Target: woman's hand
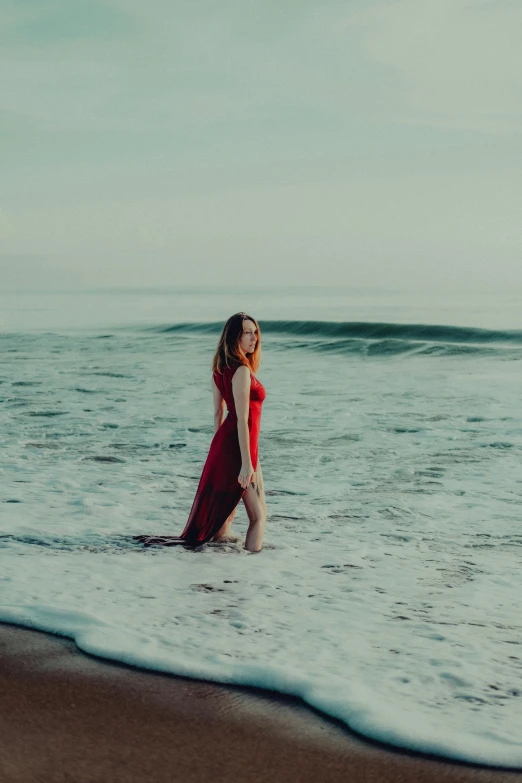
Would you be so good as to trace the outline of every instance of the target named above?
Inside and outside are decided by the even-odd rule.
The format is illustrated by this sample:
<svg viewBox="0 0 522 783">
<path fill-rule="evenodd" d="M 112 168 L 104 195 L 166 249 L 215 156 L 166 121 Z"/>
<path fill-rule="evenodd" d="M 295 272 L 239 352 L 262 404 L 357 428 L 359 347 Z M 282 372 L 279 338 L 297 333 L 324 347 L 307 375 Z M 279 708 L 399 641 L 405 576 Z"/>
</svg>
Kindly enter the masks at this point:
<svg viewBox="0 0 522 783">
<path fill-rule="evenodd" d="M 247 489 L 253 477 L 255 472 L 253 466 L 251 462 L 246 464 L 242 463 L 241 471 L 238 477 L 238 481 L 243 489 Z"/>
</svg>

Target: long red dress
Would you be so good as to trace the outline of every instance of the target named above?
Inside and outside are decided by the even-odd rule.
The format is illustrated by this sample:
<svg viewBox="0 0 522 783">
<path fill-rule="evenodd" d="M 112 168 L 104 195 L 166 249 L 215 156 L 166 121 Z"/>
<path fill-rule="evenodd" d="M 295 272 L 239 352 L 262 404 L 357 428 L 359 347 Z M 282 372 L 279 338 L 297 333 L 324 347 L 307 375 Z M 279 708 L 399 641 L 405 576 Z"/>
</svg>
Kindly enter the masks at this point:
<svg viewBox="0 0 522 783">
<path fill-rule="evenodd" d="M 228 411 L 227 416 L 213 437 L 187 523 L 181 537 L 189 545 L 198 546 L 211 539 L 219 530 L 236 507 L 245 491 L 238 482 L 238 478 L 242 464 L 237 425 L 237 416 L 232 389 L 232 379 L 237 367 L 227 368 L 221 373 L 213 372 L 213 378 L 225 401 Z M 248 423 L 250 438 L 250 452 L 253 468 L 257 471 L 258 461 L 258 443 L 261 420 L 262 404 L 267 394 L 260 381 L 251 372 L 250 402 Z"/>
<path fill-rule="evenodd" d="M 181 536 L 155 536 L 141 535 L 132 537 L 146 545 L 158 544 L 168 546 L 183 544 L 190 546 L 198 546 L 210 540 L 219 530 L 236 507 L 245 491 L 238 481 L 242 463 L 237 426 L 237 416 L 232 388 L 232 379 L 237 367 L 226 367 L 221 374 L 214 371 L 213 378 L 225 401 L 228 411 L 227 416 L 213 437 L 186 526 Z M 258 466 L 258 443 L 261 420 L 262 404 L 266 396 L 266 391 L 258 379 L 251 372 L 250 402 L 248 424 L 249 428 L 251 461 L 255 471 Z"/>
</svg>

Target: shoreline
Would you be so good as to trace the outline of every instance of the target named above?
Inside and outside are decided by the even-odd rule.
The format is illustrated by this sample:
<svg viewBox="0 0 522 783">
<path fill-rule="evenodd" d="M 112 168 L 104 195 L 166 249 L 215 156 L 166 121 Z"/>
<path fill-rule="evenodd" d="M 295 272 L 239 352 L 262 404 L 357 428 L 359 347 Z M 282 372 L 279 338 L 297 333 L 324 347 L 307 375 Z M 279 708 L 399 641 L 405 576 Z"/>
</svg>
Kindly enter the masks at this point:
<svg viewBox="0 0 522 783">
<path fill-rule="evenodd" d="M 3 708 L 0 714 L 0 778 L 3 783 L 66 783 L 120 783 L 162 782 L 199 783 L 281 783 L 291 781 L 306 783 L 352 781 L 356 783 L 522 783 L 522 772 L 467 764 L 397 749 L 367 740 L 301 702 L 298 698 L 241 686 L 223 685 L 153 672 L 91 656 L 79 650 L 72 640 L 14 625 L 0 624 L 0 690 Z"/>
</svg>

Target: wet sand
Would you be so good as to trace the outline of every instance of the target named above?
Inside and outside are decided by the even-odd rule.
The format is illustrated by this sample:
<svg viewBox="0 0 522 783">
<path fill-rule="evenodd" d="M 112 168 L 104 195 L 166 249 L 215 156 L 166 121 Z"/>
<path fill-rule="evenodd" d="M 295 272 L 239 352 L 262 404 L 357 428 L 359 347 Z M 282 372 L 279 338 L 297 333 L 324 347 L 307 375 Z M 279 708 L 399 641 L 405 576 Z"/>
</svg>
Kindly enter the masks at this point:
<svg viewBox="0 0 522 783">
<path fill-rule="evenodd" d="M 522 783 L 522 773 L 470 766 L 399 751 L 364 740 L 295 699 L 248 688 L 221 685 L 148 672 L 105 661 L 80 653 L 72 641 L 8 625 L 0 625 L 0 783 L 173 783 L 291 783 L 341 783 Z"/>
</svg>

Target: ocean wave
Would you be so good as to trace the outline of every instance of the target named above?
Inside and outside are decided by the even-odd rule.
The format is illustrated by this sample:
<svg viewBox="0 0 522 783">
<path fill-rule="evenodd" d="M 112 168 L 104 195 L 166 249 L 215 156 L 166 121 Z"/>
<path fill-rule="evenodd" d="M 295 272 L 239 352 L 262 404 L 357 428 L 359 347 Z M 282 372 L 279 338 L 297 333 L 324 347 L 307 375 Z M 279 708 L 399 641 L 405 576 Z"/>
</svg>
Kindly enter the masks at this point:
<svg viewBox="0 0 522 783">
<path fill-rule="evenodd" d="M 437 324 L 417 324 L 385 322 L 304 320 L 267 320 L 261 322 L 262 333 L 270 340 L 270 347 L 277 350 L 279 342 L 288 350 L 375 357 L 414 356 L 437 357 L 451 356 L 488 357 L 509 360 L 522 359 L 522 330 L 498 330 Z M 12 333 L 0 335 L 9 353 L 23 353 L 19 357 L 10 355 L 10 359 L 27 359 L 26 353 L 53 345 L 55 350 L 61 352 L 79 340 L 84 341 L 85 351 L 90 343 L 108 335 L 95 333 L 81 335 L 57 335 L 48 333 L 36 336 Z M 128 335 L 129 330 L 153 340 L 157 336 L 175 336 L 181 339 L 201 335 L 220 335 L 223 322 L 185 322 L 144 326 L 121 326 L 113 337 Z M 130 374 L 110 369 L 92 368 L 89 374 L 126 379 Z M 79 384 L 76 391 L 86 393 L 93 391 Z M 16 381 L 17 385 L 35 383 L 32 379 Z"/>
<path fill-rule="evenodd" d="M 522 330 L 492 330 L 474 327 L 460 327 L 447 325 L 425 324 L 406 324 L 371 322 L 344 322 L 288 320 L 276 321 L 262 321 L 262 329 L 264 333 L 304 335 L 319 337 L 354 337 L 366 339 L 384 339 L 388 338 L 414 340 L 428 342 L 450 342 L 483 344 L 496 343 L 505 343 L 522 345 Z M 222 328 L 222 322 L 194 322 L 152 327 L 152 331 L 165 332 L 215 332 Z"/>
<path fill-rule="evenodd" d="M 116 329 L 112 339 L 97 339 L 102 329 L 39 337 L 6 336 L 2 377 L 6 401 L 0 410 L 3 439 L 0 496 L 0 619 L 71 636 L 84 651 L 152 669 L 291 692 L 374 740 L 473 762 L 516 767 L 522 764 L 519 679 L 522 644 L 517 595 L 519 591 L 522 422 L 519 403 L 519 374 L 504 357 L 521 353 L 516 341 L 471 342 L 482 332 L 468 329 L 468 342 L 442 342 L 430 337 L 323 334 L 306 322 L 310 334 L 284 331 L 262 321 L 268 350 L 263 379 L 268 394 L 261 442 L 269 513 L 264 553 L 254 558 L 240 547 L 209 546 L 202 551 L 136 545 L 133 534 L 177 534 L 185 523 L 213 433 L 211 392 L 203 376 L 220 324 L 180 325 L 172 331 L 148 331 L 139 323 Z M 436 355 L 450 350 L 492 352 L 486 357 L 437 360 Z M 234 524 L 241 543 L 249 524 L 245 508 L 240 508 Z M 406 367 L 422 351 L 433 357 Z M 348 327 L 330 322 L 324 328 L 338 331 Z M 336 362 L 335 352 L 355 352 Z M 99 390 L 97 394 L 78 393 L 77 388 Z M 359 355 L 366 371 L 358 373 Z M 334 358 L 335 372 L 325 373 Z"/>
<path fill-rule="evenodd" d="M 357 353 L 386 356 L 412 354 L 447 356 L 466 354 L 496 355 L 500 353 L 506 358 L 522 358 L 522 330 L 495 330 L 472 327 L 430 324 L 409 324 L 370 322 L 350 322 L 269 320 L 261 322 L 262 332 L 276 337 L 290 335 L 301 339 L 288 347 L 296 349 L 311 349 L 315 351 L 339 353 Z M 218 334 L 222 327 L 222 322 L 194 322 L 155 326 L 146 330 L 159 333 L 176 334 Z"/>
<path fill-rule="evenodd" d="M 100 613 L 79 609 L 72 604 L 52 605 L 37 602 L 23 605 L 0 605 L 0 623 L 12 624 L 72 639 L 80 650 L 90 655 L 147 670 L 229 685 L 258 688 L 295 696 L 310 706 L 343 723 L 357 733 L 372 740 L 407 750 L 493 767 L 520 769 L 522 759 L 520 742 L 515 739 L 509 740 L 492 731 L 474 732 L 465 725 L 457 732 L 430 725 L 418 715 L 397 704 L 376 686 L 354 680 L 341 684 L 322 672 L 319 666 L 314 674 L 301 672 L 293 661 L 260 660 L 250 656 L 238 660 L 228 653 L 204 649 L 192 642 L 156 632 L 153 637 L 134 628 L 110 621 Z M 454 677 L 442 667 L 441 676 L 451 687 L 465 691 L 468 684 L 466 677 Z M 462 700 L 474 703 L 471 696 L 462 694 Z M 513 688 L 510 695 L 514 698 L 519 695 L 519 689 Z M 181 636 L 184 626 L 174 622 Z M 336 570 L 334 566 L 325 565 L 324 568 Z M 397 620 L 411 619 L 398 615 Z"/>
</svg>

